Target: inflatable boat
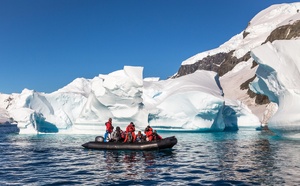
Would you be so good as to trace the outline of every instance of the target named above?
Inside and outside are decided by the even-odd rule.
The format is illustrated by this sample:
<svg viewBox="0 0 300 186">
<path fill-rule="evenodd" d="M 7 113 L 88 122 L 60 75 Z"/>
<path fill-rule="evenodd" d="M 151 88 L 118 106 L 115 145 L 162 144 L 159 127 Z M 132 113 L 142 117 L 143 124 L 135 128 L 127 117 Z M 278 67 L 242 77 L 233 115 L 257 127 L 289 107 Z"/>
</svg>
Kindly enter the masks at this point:
<svg viewBox="0 0 300 186">
<path fill-rule="evenodd" d="M 101 142 L 97 141 L 97 136 L 95 140 L 96 141 L 91 141 L 86 143 L 82 145 L 83 147 L 89 149 L 108 150 L 155 150 L 167 149 L 171 148 L 175 145 L 177 144 L 177 140 L 175 136 L 171 136 L 173 137 L 168 137 L 161 140 L 154 141 L 148 142 L 135 142 L 131 143 L 115 142 Z"/>
</svg>

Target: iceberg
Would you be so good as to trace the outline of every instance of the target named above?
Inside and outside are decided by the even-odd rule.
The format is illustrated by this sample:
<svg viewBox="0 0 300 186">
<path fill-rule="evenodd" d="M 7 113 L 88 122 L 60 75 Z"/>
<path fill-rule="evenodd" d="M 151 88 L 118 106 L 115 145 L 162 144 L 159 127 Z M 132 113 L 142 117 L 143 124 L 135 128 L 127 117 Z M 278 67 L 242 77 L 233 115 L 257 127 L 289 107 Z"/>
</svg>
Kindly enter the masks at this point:
<svg viewBox="0 0 300 186">
<path fill-rule="evenodd" d="M 185 131 L 212 131 L 237 130 L 242 127 L 245 128 L 255 128 L 260 126 L 261 124 L 257 116 L 255 116 L 247 106 L 240 101 L 224 98 L 223 90 L 220 84 L 219 77 L 216 72 L 201 70 L 195 71 L 195 73 L 179 77 L 179 78 L 160 81 L 145 81 L 143 97 L 145 107 L 149 112 L 148 122 L 153 127 L 160 130 Z"/>
<path fill-rule="evenodd" d="M 150 125 L 155 129 L 159 130 L 184 131 L 213 131 L 238 130 L 239 124 L 243 127 L 248 120 L 250 126 L 257 126 L 257 119 L 246 106 L 241 103 L 232 100 L 224 99 L 222 90 L 217 73 L 209 71 L 199 70 L 194 73 L 174 79 L 162 80 L 158 78 L 147 78 L 143 79 L 143 67 L 125 66 L 123 70 L 119 70 L 106 75 L 101 74 L 91 79 L 78 78 L 64 87 L 52 93 L 43 93 L 32 90 L 24 89 L 20 94 L 4 95 L 0 95 L 0 109 L 6 112 L 6 116 L 3 121 L 13 118 L 18 124 L 21 133 L 73 133 L 102 134 L 105 132 L 105 123 L 109 118 L 113 118 L 113 125 L 125 129 L 130 122 L 135 122 L 137 130 L 143 131 L 146 126 Z"/>
<path fill-rule="evenodd" d="M 224 104 L 223 93 L 218 80 L 217 74 L 214 72 L 200 70 L 193 73 L 179 78 L 160 81 L 144 81 L 144 92 L 143 96 L 145 108 L 149 111 L 148 123 L 155 128 L 161 130 L 169 130 L 192 131 L 196 130 L 207 131 L 223 131 L 225 127 L 222 116 L 222 112 Z"/>
<path fill-rule="evenodd" d="M 18 123 L 18 127 L 21 129 L 20 133 L 103 133 L 105 130 L 105 123 L 109 117 L 113 118 L 114 122 L 124 129 L 130 121 L 147 126 L 147 121 L 148 113 L 144 108 L 142 97 L 143 82 L 142 75 L 143 67 L 135 67 L 125 66 L 123 70 L 120 70 L 107 75 L 100 75 L 92 79 L 78 78 L 66 86 L 54 92 L 47 94 L 25 89 L 19 94 L 14 94 L 10 95 L 4 94 L 0 94 L 0 108 L 7 113 L 7 117 L 1 120 L 8 121 L 8 116 L 14 119 Z"/>
<path fill-rule="evenodd" d="M 257 93 L 267 95 L 271 101 L 275 103 L 275 114 L 270 119 L 268 123 L 268 127 L 277 134 L 283 136 L 296 137 L 300 137 L 300 113 L 299 115 L 300 100 L 300 40 L 278 40 L 271 43 L 269 42 L 252 50 L 251 55 L 259 65 L 259 66 L 256 72 L 257 77 L 251 84 L 251 90 Z"/>
</svg>

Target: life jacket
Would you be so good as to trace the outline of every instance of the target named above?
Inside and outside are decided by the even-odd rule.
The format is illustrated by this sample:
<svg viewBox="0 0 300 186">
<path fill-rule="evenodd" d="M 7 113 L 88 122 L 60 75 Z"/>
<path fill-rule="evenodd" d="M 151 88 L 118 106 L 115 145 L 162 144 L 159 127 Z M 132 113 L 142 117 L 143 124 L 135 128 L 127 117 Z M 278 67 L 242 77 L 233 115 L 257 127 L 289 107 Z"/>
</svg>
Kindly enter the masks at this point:
<svg viewBox="0 0 300 186">
<path fill-rule="evenodd" d="M 128 133 L 131 132 L 135 132 L 135 127 L 131 124 L 129 124 L 126 129 L 127 134 Z"/>
<path fill-rule="evenodd" d="M 147 131 L 145 131 L 146 136 L 148 137 L 153 135 L 153 130 L 150 126 L 150 129 L 149 127 Z"/>
</svg>

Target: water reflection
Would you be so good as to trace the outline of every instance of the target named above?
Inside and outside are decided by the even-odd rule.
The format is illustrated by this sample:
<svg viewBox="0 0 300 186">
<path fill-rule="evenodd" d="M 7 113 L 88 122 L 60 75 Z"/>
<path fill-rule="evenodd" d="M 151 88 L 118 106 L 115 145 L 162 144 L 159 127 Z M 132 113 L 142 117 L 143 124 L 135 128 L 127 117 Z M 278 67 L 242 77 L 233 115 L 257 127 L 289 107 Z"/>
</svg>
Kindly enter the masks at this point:
<svg viewBox="0 0 300 186">
<path fill-rule="evenodd" d="M 111 175 L 113 172 L 114 176 L 113 179 L 119 178 L 122 179 L 143 179 L 151 174 L 157 174 L 159 171 L 158 167 L 165 158 L 169 159 L 173 154 L 172 150 L 166 150 L 164 151 L 103 151 L 103 156 L 105 160 L 105 166 L 108 171 L 107 178 L 112 179 Z"/>
<path fill-rule="evenodd" d="M 278 159 L 277 152 L 282 150 L 277 144 L 279 143 L 270 144 L 270 139 L 261 137 L 261 132 L 245 132 L 211 133 L 189 134 L 190 139 L 184 139 L 184 144 L 179 140 L 177 153 L 180 154 L 180 158 L 176 157 L 174 159 L 175 162 L 179 162 L 178 170 L 172 171 L 185 175 L 190 178 L 190 183 L 217 184 L 225 183 L 236 184 L 255 184 L 259 183 L 268 184 L 274 183 L 279 184 L 285 183 L 281 176 L 278 176 L 280 171 L 277 163 Z"/>
<path fill-rule="evenodd" d="M 260 183 L 267 184 L 274 183 L 274 178 L 276 184 L 283 184 L 284 180 L 280 177 L 274 176 L 274 173 L 278 171 L 278 167 L 276 165 L 276 151 L 279 147 L 271 145 L 268 139 L 259 139 L 251 140 L 253 139 L 245 140 L 241 143 L 241 140 L 234 140 L 236 133 L 230 133 L 232 140 L 226 140 L 226 137 L 223 137 L 224 141 L 216 143 L 212 147 L 210 154 L 212 157 L 209 165 L 208 166 L 212 168 L 214 177 L 220 180 L 225 181 L 235 181 L 237 180 L 242 181 L 251 180 L 250 183 Z M 215 140 L 220 136 L 216 136 Z"/>
</svg>

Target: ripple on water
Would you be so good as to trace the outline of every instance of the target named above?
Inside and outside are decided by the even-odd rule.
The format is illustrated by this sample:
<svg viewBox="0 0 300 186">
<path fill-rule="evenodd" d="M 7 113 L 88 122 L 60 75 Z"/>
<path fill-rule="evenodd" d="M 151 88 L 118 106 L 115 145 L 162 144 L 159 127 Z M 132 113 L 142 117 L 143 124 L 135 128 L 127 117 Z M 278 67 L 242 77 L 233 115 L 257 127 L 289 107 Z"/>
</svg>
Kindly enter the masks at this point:
<svg viewBox="0 0 300 186">
<path fill-rule="evenodd" d="M 172 150 L 164 151 L 107 151 L 85 150 L 80 146 L 85 142 L 93 140 L 95 136 L 83 135 L 72 136 L 64 135 L 16 135 L 0 136 L 1 165 L 0 174 L 0 185 L 110 185 L 111 183 L 125 185 L 164 185 L 168 183 L 172 185 L 268 185 L 296 185 L 300 184 L 298 176 L 300 169 L 299 163 L 300 145 L 299 141 L 290 141 L 271 137 L 256 131 L 240 131 L 232 133 L 177 133 L 168 135 L 176 135 L 179 143 Z"/>
</svg>

